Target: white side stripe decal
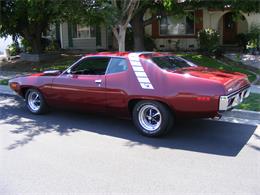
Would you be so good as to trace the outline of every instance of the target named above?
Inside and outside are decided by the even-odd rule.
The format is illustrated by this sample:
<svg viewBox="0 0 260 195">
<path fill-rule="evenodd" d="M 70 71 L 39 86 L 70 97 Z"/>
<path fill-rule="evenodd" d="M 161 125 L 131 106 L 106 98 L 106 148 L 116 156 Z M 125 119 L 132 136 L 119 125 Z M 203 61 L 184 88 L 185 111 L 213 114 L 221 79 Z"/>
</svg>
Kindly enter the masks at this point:
<svg viewBox="0 0 260 195">
<path fill-rule="evenodd" d="M 141 87 L 144 89 L 154 89 L 154 88 L 149 79 L 143 68 L 139 58 L 140 53 L 130 53 L 128 56 L 133 69 Z"/>
</svg>

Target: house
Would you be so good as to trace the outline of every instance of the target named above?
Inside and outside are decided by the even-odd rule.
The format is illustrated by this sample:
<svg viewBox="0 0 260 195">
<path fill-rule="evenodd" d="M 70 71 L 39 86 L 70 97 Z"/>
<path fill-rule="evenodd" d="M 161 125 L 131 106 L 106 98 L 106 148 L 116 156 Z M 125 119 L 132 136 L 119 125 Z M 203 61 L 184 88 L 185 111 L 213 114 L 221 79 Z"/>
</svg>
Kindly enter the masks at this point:
<svg viewBox="0 0 260 195">
<path fill-rule="evenodd" d="M 162 16 L 155 18 L 151 24 L 145 27 L 145 33 L 151 36 L 153 39 L 157 48 L 155 49 L 164 50 L 175 50 L 179 49 L 186 50 L 193 50 L 198 48 L 197 33 L 201 30 L 207 28 L 212 28 L 216 30 L 220 33 L 220 44 L 224 46 L 237 46 L 237 40 L 236 38 L 239 33 L 247 33 L 252 25 L 260 25 L 260 13 L 248 13 L 250 14 L 241 13 L 241 16 L 239 20 L 233 21 L 232 12 L 228 7 L 226 9 L 220 10 L 205 8 L 197 10 L 188 10 L 188 15 L 181 18 L 177 18 L 170 15 Z M 64 23 L 60 25 L 60 35 L 61 47 L 65 49 L 81 49 L 93 51 L 98 50 L 110 50 L 113 46 L 113 36 L 111 31 L 104 25 L 93 27 Z M 149 10 L 145 15 L 145 17 L 151 17 Z"/>
<path fill-rule="evenodd" d="M 60 34 L 59 39 L 60 37 L 61 48 L 66 49 L 81 49 L 91 51 L 102 50 L 106 50 L 111 48 L 112 46 L 112 32 L 105 25 L 87 26 L 76 24 L 66 23 L 62 23 L 59 30 Z"/>
<path fill-rule="evenodd" d="M 228 9 L 224 10 L 217 10 L 204 8 L 199 10 L 191 11 L 187 11 L 189 12 L 188 16 L 180 18 L 170 16 L 165 16 L 153 21 L 153 23 L 148 27 L 146 27 L 146 33 L 152 36 L 155 41 L 157 48 L 163 50 L 173 50 L 177 48 L 184 49 L 194 49 L 198 48 L 197 35 L 198 32 L 203 29 L 210 28 L 214 29 L 219 32 L 220 36 L 220 44 L 224 46 L 237 46 L 237 40 L 236 38 L 239 33 L 247 33 L 252 25 L 260 25 L 260 14 L 252 13 L 249 14 L 241 13 L 241 16 L 239 20 L 234 21 L 232 15 L 232 10 Z"/>
</svg>

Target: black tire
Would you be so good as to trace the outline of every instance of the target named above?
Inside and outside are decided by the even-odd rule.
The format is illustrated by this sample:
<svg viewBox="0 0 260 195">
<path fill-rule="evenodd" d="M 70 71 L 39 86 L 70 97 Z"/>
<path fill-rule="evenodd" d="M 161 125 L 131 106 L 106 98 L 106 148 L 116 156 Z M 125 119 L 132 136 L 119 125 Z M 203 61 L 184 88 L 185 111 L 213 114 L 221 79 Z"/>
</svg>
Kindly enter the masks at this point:
<svg viewBox="0 0 260 195">
<path fill-rule="evenodd" d="M 31 88 L 26 91 L 25 97 L 26 105 L 29 111 L 34 114 L 38 114 L 37 115 L 46 113 L 48 111 L 48 107 L 44 98 L 42 94 L 39 90 L 35 89 L 33 89 Z M 35 108 L 32 105 L 32 101 L 30 104 L 31 99 L 34 94 L 35 97 L 36 93 L 38 96 L 38 100 L 40 101 L 37 101 L 37 105 L 35 105 Z M 37 106 L 37 109 L 34 109 L 36 108 Z"/>
<path fill-rule="evenodd" d="M 138 130 L 142 135 L 150 137 L 156 137 L 164 135 L 168 133 L 171 129 L 173 125 L 174 119 L 172 114 L 168 107 L 159 102 L 155 101 L 144 100 L 139 102 L 134 106 L 132 114 L 133 121 Z M 157 115 L 158 118 L 155 120 L 152 116 L 151 118 L 152 114 L 149 115 L 151 116 L 147 116 L 148 111 L 149 109 L 149 114 L 155 111 L 160 113 L 159 118 L 158 115 L 159 114 L 154 114 L 154 116 Z M 158 123 L 154 122 L 155 126 L 154 127 L 153 121 L 154 119 L 154 121 L 159 121 Z M 149 108 L 153 110 L 151 112 Z M 147 108 L 148 110 L 146 111 Z"/>
</svg>

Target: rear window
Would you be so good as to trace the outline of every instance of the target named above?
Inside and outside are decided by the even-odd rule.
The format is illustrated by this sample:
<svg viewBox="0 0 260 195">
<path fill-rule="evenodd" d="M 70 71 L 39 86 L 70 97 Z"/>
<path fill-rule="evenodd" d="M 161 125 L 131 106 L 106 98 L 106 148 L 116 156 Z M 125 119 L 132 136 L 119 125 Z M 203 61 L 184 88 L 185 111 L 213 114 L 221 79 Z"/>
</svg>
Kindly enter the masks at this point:
<svg viewBox="0 0 260 195">
<path fill-rule="evenodd" d="M 167 70 L 176 70 L 176 69 L 188 67 L 194 66 L 196 65 L 192 63 L 179 57 L 173 56 L 161 56 L 159 57 L 154 57 L 153 56 L 152 61 L 156 64 L 161 68 Z"/>
</svg>

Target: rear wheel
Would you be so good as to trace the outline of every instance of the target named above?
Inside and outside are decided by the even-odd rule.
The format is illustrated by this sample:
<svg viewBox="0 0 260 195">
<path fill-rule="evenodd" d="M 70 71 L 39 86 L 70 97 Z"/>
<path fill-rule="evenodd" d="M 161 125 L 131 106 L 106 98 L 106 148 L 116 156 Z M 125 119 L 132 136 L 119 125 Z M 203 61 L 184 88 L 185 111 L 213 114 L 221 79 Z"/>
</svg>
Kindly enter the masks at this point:
<svg viewBox="0 0 260 195">
<path fill-rule="evenodd" d="M 166 134 L 172 127 L 173 123 L 173 119 L 172 115 L 170 111 L 166 106 L 159 102 L 153 101 L 140 101 L 134 106 L 133 113 L 133 121 L 140 133 L 146 136 L 153 137 L 160 136 Z"/>
<path fill-rule="evenodd" d="M 47 112 L 48 108 L 46 103 L 43 97 L 43 96 L 39 90 L 35 89 L 28 89 L 26 92 L 25 98 L 26 100 L 26 105 L 30 112 L 34 114 L 42 114 L 46 112 Z"/>
</svg>

